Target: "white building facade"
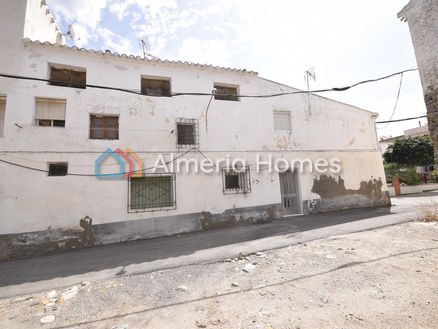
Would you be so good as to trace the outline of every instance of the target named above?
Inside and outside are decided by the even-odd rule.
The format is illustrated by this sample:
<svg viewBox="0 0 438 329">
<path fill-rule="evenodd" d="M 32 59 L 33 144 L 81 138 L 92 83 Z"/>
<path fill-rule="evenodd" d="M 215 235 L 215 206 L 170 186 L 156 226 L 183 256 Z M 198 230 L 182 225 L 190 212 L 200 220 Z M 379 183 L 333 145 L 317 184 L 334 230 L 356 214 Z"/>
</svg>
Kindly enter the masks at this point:
<svg viewBox="0 0 438 329">
<path fill-rule="evenodd" d="M 265 98 L 243 97 L 238 95 L 262 95 L 298 92 L 294 88 L 261 78 L 254 72 L 188 63 L 144 59 L 136 57 L 62 46 L 62 36 L 43 1 L 37 0 L 2 1 L 1 21 L 0 84 L 0 257 L 4 259 L 41 254 L 57 249 L 68 249 L 167 235 L 246 223 L 269 221 L 292 215 L 357 207 L 383 206 L 389 203 L 375 127 L 376 114 L 319 96 L 301 93 Z M 108 149 L 132 150 L 134 177 L 95 177 L 96 159 Z M 225 162 L 214 165 L 218 172 L 202 173 L 152 170 L 160 156 L 168 165 L 177 163 L 175 159 L 211 160 L 240 158 L 246 160 L 241 172 L 232 171 Z M 321 173 L 309 170 L 299 171 L 299 161 L 283 174 L 269 169 L 265 162 L 270 159 L 309 160 L 312 164 L 322 160 L 339 160 L 341 171 Z M 98 165 L 103 173 L 119 173 L 119 163 L 109 156 Z M 92 85 L 123 89 L 119 90 L 97 88 Z M 123 172 L 130 171 L 125 160 Z M 214 88 L 218 95 L 209 96 Z"/>
</svg>

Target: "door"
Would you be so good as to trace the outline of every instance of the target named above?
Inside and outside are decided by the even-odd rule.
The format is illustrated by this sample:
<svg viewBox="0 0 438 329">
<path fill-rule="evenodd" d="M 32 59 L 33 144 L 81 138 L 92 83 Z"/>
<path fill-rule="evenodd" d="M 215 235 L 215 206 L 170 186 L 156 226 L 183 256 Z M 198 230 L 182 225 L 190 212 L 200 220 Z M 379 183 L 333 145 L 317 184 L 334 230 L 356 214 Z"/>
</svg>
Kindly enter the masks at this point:
<svg viewBox="0 0 438 329">
<path fill-rule="evenodd" d="M 299 201 L 298 188 L 297 176 L 297 172 L 288 171 L 283 173 L 279 173 L 281 194 L 282 204 L 283 208 L 290 214 L 296 214 L 300 213 Z"/>
</svg>

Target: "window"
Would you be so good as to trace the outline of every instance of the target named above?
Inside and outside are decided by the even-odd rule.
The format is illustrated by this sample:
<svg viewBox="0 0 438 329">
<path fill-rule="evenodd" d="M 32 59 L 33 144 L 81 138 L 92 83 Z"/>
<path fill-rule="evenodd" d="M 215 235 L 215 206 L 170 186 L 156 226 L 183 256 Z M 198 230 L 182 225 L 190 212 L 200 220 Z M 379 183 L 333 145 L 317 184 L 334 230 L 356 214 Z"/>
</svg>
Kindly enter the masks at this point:
<svg viewBox="0 0 438 329">
<path fill-rule="evenodd" d="M 90 139 L 100 139 L 117 140 L 119 137 L 119 117 L 117 116 L 90 115 Z"/>
<path fill-rule="evenodd" d="M 66 162 L 60 162 L 58 163 L 50 163 L 48 164 L 49 166 L 48 176 L 66 176 L 68 171 L 68 163 Z"/>
<path fill-rule="evenodd" d="M 0 137 L 4 136 L 5 114 L 6 106 L 6 97 L 0 96 Z"/>
<path fill-rule="evenodd" d="M 66 100 L 57 99 L 36 98 L 35 103 L 35 121 L 37 126 L 52 127 L 65 127 L 66 105 Z"/>
<path fill-rule="evenodd" d="M 223 190 L 224 194 L 250 193 L 251 191 L 250 176 L 249 167 L 244 167 L 240 168 L 233 169 L 229 168 L 222 168 L 223 174 Z"/>
<path fill-rule="evenodd" d="M 147 176 L 141 177 L 133 177 L 129 179 L 129 199 L 128 212 L 135 212 L 151 210 L 167 209 L 175 209 L 176 205 L 175 196 L 175 174 L 147 174 Z"/>
<path fill-rule="evenodd" d="M 288 111 L 274 111 L 274 129 L 277 130 L 291 130 L 291 119 L 290 112 Z"/>
<path fill-rule="evenodd" d="M 86 89 L 86 69 L 75 69 L 55 66 L 50 66 L 50 80 L 49 85 L 79 88 Z"/>
<path fill-rule="evenodd" d="M 198 129 L 198 120 L 194 119 L 177 119 L 177 145 L 179 148 L 188 147 L 195 147 L 199 146 Z"/>
<path fill-rule="evenodd" d="M 214 98 L 217 100 L 238 101 L 239 101 L 238 92 L 238 88 L 235 86 L 227 86 L 216 84 L 214 84 L 214 89 L 215 87 L 216 91 Z"/>
<path fill-rule="evenodd" d="M 165 96 L 169 97 L 171 96 L 171 92 L 170 79 L 142 78 L 141 81 L 141 93 L 145 95 L 156 96 Z"/>
</svg>

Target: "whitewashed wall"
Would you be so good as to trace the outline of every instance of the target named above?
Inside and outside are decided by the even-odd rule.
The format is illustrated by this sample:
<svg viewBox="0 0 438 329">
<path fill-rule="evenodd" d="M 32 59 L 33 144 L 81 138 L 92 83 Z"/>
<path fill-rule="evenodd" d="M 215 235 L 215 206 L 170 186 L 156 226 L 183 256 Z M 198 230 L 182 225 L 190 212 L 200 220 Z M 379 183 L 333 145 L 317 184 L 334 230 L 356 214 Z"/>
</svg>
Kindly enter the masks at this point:
<svg viewBox="0 0 438 329">
<path fill-rule="evenodd" d="M 375 114 L 352 106 L 316 96 L 311 96 L 311 112 L 308 111 L 308 95 L 291 95 L 265 99 L 243 98 L 238 102 L 213 100 L 208 113 L 208 133 L 206 127 L 206 108 L 210 96 L 182 96 L 167 98 L 160 98 L 87 88 L 86 90 L 52 86 L 44 82 L 0 79 L 0 95 L 7 95 L 4 134 L 0 139 L 0 151 L 19 151 L 98 152 L 93 154 L 45 153 L 0 154 L 1 159 L 46 170 L 48 161 L 69 161 L 69 172 L 94 174 L 94 160 L 106 148 L 129 147 L 145 160 L 145 166 L 153 165 L 159 152 L 176 152 L 176 118 L 199 119 L 200 148 L 211 160 L 229 155 L 247 158 L 251 166 L 252 192 L 245 195 L 223 195 L 221 174 L 197 175 L 178 174 L 176 178 L 176 210 L 133 213 L 127 212 L 128 184 L 126 180 L 105 181 L 92 177 L 48 177 L 47 174 L 0 163 L 0 234 L 23 233 L 58 228 L 77 228 L 80 217 L 90 216 L 95 224 L 131 221 L 142 219 L 166 220 L 165 216 L 173 216 L 205 212 L 221 213 L 228 209 L 252 207 L 280 203 L 279 174 L 266 172 L 256 173 L 254 168 L 256 152 L 287 158 L 340 158 L 343 168 L 341 175 L 347 189 L 359 189 L 361 182 L 384 177 L 383 169 L 374 126 Z M 15 39 L 26 31 L 17 22 L 7 40 L 10 60 L 0 55 L 0 71 L 40 78 L 49 78 L 49 63 L 87 68 L 87 84 L 92 84 L 139 90 L 141 75 L 170 77 L 173 92 L 211 92 L 215 82 L 238 85 L 241 94 L 264 94 L 295 90 L 289 87 L 263 79 L 252 73 L 173 63 L 158 63 L 39 44 Z M 66 128 L 36 127 L 34 118 L 36 97 L 67 99 Z M 118 114 L 120 131 L 118 141 L 89 140 L 89 114 Z M 273 116 L 275 110 L 291 111 L 292 132 L 275 131 Z M 299 178 L 301 201 L 320 198 L 311 191 L 315 175 L 308 172 Z M 18 14 L 25 8 L 25 1 L 12 2 L 1 0 L 14 20 L 25 19 Z M 4 28 L 11 22 L 2 20 L 0 26 Z M 200 155 L 192 154 L 202 160 Z"/>
</svg>

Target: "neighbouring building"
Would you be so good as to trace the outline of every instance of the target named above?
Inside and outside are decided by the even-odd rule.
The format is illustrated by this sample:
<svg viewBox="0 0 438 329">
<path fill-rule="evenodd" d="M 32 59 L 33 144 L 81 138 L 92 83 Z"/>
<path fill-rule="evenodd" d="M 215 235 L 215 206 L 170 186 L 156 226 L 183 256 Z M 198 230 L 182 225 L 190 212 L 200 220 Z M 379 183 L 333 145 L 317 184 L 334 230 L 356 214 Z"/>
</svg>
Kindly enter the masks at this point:
<svg viewBox="0 0 438 329">
<path fill-rule="evenodd" d="M 244 97 L 240 96 L 299 92 L 294 88 L 262 78 L 255 72 L 185 62 L 143 58 L 104 51 L 81 49 L 64 45 L 62 35 L 43 0 L 0 0 L 1 5 L 0 100 L 0 254 L 2 259 L 35 255 L 58 249 L 68 250 L 93 245 L 168 235 L 239 224 L 268 221 L 292 215 L 349 208 L 388 205 L 387 189 L 375 127 L 376 114 L 362 109 L 313 94 L 301 93 L 265 98 Z M 239 172 L 222 165 L 218 173 L 153 172 L 149 169 L 161 153 L 171 163 L 170 153 L 177 157 L 215 160 L 228 156 L 246 159 L 247 163 Z M 283 173 L 256 169 L 257 155 L 266 162 L 269 156 L 286 159 L 338 159 L 342 165 L 339 173 L 318 173 L 311 171 L 289 170 Z M 126 166 L 110 150 L 124 150 L 134 161 L 126 160 L 138 171 L 129 178 L 105 179 L 94 176 L 98 170 L 109 171 Z M 117 90 L 97 88 L 90 85 L 141 91 L 141 95 Z M 43 80 L 27 80 L 22 77 L 38 78 Z"/>
<path fill-rule="evenodd" d="M 438 49 L 437 45 L 438 35 L 438 1 L 434 0 L 411 0 L 398 14 L 398 18 L 408 22 L 419 70 L 427 112 L 428 122 L 430 134 L 434 147 L 435 163 L 438 164 Z"/>
<path fill-rule="evenodd" d="M 405 130 L 403 135 L 394 137 L 386 137 L 382 136 L 379 141 L 380 149 L 382 156 L 386 152 L 387 148 L 395 142 L 398 138 L 407 137 L 430 136 L 429 131 L 427 125 L 422 125 L 421 124 L 417 127 Z M 417 173 L 423 176 L 428 174 L 434 170 L 434 165 L 430 164 L 429 166 L 417 166 L 416 169 Z"/>
<path fill-rule="evenodd" d="M 383 155 L 389 146 L 393 144 L 396 139 L 403 137 L 411 137 L 426 136 L 430 136 L 429 132 L 428 127 L 427 125 L 421 125 L 421 122 L 420 125 L 417 127 L 405 130 L 404 131 L 403 135 L 393 137 L 393 136 L 388 137 L 384 136 L 381 137 L 379 141 L 380 149 L 380 150 L 382 154 Z"/>
</svg>

